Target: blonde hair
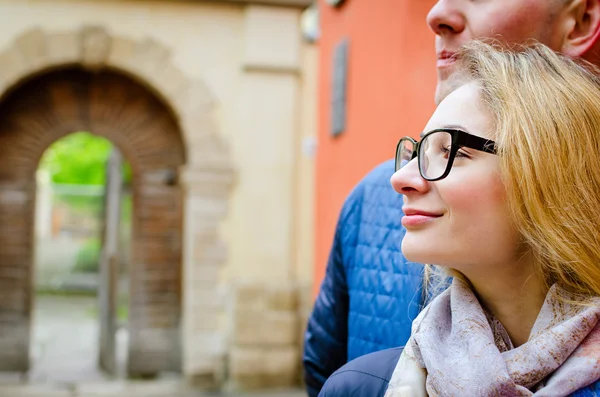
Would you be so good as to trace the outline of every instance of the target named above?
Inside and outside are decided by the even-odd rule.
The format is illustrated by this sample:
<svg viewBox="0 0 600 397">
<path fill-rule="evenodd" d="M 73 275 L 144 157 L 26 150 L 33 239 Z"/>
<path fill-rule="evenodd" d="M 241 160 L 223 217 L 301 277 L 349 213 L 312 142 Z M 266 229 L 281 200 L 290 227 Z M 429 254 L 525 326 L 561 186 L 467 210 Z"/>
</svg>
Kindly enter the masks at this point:
<svg viewBox="0 0 600 397">
<path fill-rule="evenodd" d="M 524 241 L 532 250 L 538 260 L 539 271 L 548 287 L 553 284 L 581 297 L 600 296 L 600 80 L 597 68 L 583 61 L 576 61 L 554 52 L 541 44 L 530 44 L 516 48 L 503 48 L 500 44 L 474 41 L 466 45 L 459 54 L 457 79 L 462 83 L 475 82 L 480 88 L 481 100 L 495 120 L 495 136 L 503 180 L 506 188 L 510 214 Z M 429 282 L 440 271 L 427 267 L 425 276 Z"/>
</svg>

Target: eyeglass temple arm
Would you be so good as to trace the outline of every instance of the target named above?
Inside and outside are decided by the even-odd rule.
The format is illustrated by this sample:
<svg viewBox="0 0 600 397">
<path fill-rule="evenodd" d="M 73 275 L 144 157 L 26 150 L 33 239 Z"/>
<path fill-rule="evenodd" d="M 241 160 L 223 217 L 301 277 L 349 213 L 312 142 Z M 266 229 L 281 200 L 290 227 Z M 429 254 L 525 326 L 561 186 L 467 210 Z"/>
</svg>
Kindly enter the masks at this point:
<svg viewBox="0 0 600 397">
<path fill-rule="evenodd" d="M 496 143 L 492 140 L 487 139 L 474 135 L 469 134 L 465 136 L 464 146 L 483 151 L 489 153 L 496 154 Z"/>
</svg>

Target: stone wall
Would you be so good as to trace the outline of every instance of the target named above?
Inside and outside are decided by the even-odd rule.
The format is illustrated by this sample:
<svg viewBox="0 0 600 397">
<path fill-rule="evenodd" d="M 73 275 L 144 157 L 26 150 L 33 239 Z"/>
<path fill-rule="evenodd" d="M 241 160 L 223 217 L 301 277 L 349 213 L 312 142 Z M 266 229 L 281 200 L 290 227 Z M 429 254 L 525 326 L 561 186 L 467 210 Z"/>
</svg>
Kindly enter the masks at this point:
<svg viewBox="0 0 600 397">
<path fill-rule="evenodd" d="M 232 340 L 229 358 L 230 387 L 241 390 L 297 386 L 301 381 L 302 340 L 308 311 L 305 297 L 310 294 L 310 287 L 286 286 L 270 286 L 258 284 L 246 284 L 236 286 L 231 307 L 233 323 L 232 330 Z"/>
</svg>

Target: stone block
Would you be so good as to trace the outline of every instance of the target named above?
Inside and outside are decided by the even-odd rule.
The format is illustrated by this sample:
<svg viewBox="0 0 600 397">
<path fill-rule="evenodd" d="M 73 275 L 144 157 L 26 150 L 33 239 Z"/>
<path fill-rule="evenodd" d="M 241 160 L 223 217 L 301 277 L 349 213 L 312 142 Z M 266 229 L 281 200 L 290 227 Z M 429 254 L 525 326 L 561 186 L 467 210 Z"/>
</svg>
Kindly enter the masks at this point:
<svg viewBox="0 0 600 397">
<path fill-rule="evenodd" d="M 197 197 L 220 199 L 224 201 L 226 211 L 228 208 L 228 200 L 226 199 L 229 195 L 233 180 L 233 175 L 231 164 L 224 158 L 217 162 L 215 161 L 206 162 L 202 161 L 196 161 L 201 155 L 201 153 L 195 153 L 199 157 L 194 160 L 196 165 L 200 168 L 206 165 L 206 172 L 198 172 L 186 174 L 184 180 L 180 179 L 187 195 L 191 197 L 199 198 Z M 226 213 L 222 215 L 216 214 L 219 222 Z M 198 215 L 203 215 L 203 211 L 198 211 Z M 203 180 L 207 183 L 202 183 Z"/>
<path fill-rule="evenodd" d="M 232 376 L 230 380 L 234 385 L 234 390 L 242 390 L 246 391 L 264 389 L 264 376 L 261 374 L 237 374 Z"/>
<path fill-rule="evenodd" d="M 227 151 L 222 149 L 221 145 L 216 143 L 218 140 L 213 136 L 207 136 L 206 145 L 199 151 L 190 154 L 188 157 L 189 164 L 199 169 L 204 169 L 212 171 L 216 171 L 227 176 L 228 184 L 214 186 L 218 189 L 215 193 L 212 189 L 213 186 L 206 187 L 204 186 L 190 186 L 188 190 L 195 192 L 201 191 L 204 196 L 222 197 L 225 191 L 229 195 L 231 184 L 231 171 L 233 170 L 232 163 L 229 159 L 230 157 Z M 203 188 L 203 190 L 198 190 Z"/>
<path fill-rule="evenodd" d="M 218 332 L 196 332 L 192 334 L 189 334 L 185 344 L 187 350 L 196 357 L 200 357 L 204 356 L 213 358 L 222 356 L 227 350 L 227 341 L 222 333 Z"/>
<path fill-rule="evenodd" d="M 259 309 L 257 310 L 245 309 L 234 311 L 233 334 L 233 340 L 236 345 L 249 346 L 259 346 L 264 344 L 265 340 L 271 336 L 266 332 L 266 326 L 263 311 Z"/>
<path fill-rule="evenodd" d="M 298 308 L 301 310 L 312 310 L 314 303 L 314 298 L 312 290 L 312 284 L 306 283 L 297 287 Z"/>
<path fill-rule="evenodd" d="M 188 373 L 186 370 L 186 378 L 187 382 L 194 390 L 213 391 L 217 391 L 221 388 L 222 381 L 217 374 L 210 372 L 194 372 Z"/>
<path fill-rule="evenodd" d="M 297 333 L 298 339 L 298 344 L 303 350 L 304 339 L 304 335 L 306 331 L 308 322 L 311 312 L 311 310 L 300 310 L 297 312 L 298 324 L 298 335 Z"/>
<path fill-rule="evenodd" d="M 24 61 L 29 71 L 39 70 L 48 65 L 47 55 L 46 38 L 44 33 L 39 29 L 33 29 L 16 38 L 16 47 L 18 47 Z"/>
<path fill-rule="evenodd" d="M 185 129 L 187 133 L 186 138 L 186 142 L 192 151 L 201 151 L 205 150 L 206 142 L 216 139 L 215 137 L 218 132 L 217 124 L 213 115 L 208 108 L 206 112 L 200 112 L 190 115 L 186 115 L 186 120 L 182 125 Z"/>
<path fill-rule="evenodd" d="M 21 55 L 17 49 L 14 46 L 12 49 L 5 52 L 0 55 L 0 69 L 3 71 L 0 75 L 0 86 L 5 87 L 9 86 L 17 82 L 21 78 L 25 76 L 28 72 L 27 68 Z"/>
<path fill-rule="evenodd" d="M 246 308 L 234 310 L 234 316 L 233 329 L 234 341 L 237 345 L 252 346 L 274 346 L 293 345 L 297 344 L 298 338 L 298 321 L 296 312 L 278 311 L 266 311 L 260 308 Z"/>
<path fill-rule="evenodd" d="M 196 264 L 185 271 L 185 280 L 189 287 L 193 289 L 200 285 L 212 284 L 214 285 L 218 283 L 221 269 L 218 262 L 208 262 L 216 264 L 212 265 L 204 265 L 205 261 L 199 262 L 195 256 L 192 263 Z M 189 298 L 193 300 L 193 294 Z M 203 263 L 203 265 L 197 264 L 199 263 Z"/>
<path fill-rule="evenodd" d="M 182 113 L 181 108 L 176 105 L 178 98 L 185 96 L 187 91 L 191 85 L 191 81 L 182 73 L 180 69 L 169 63 L 165 63 L 160 66 L 161 70 L 156 76 L 148 76 L 148 78 L 152 77 L 150 81 L 153 86 L 168 103 L 175 104 L 172 107 L 181 122 Z"/>
<path fill-rule="evenodd" d="M 196 305 L 193 305 L 193 310 L 196 311 L 192 314 L 188 314 L 188 319 L 186 323 L 186 334 L 194 335 L 194 334 L 210 332 L 219 332 L 220 320 L 219 312 L 212 307 L 204 307 Z M 189 339 L 194 343 L 193 337 Z"/>
<path fill-rule="evenodd" d="M 205 218 L 213 219 L 216 218 L 220 218 L 226 214 L 228 208 L 227 201 L 216 199 L 218 198 L 206 197 L 197 197 L 189 204 L 192 204 L 192 208 L 190 208 L 194 215 L 195 216 L 200 216 L 200 219 L 197 220 L 197 223 L 201 223 L 205 222 Z"/>
<path fill-rule="evenodd" d="M 101 69 L 105 64 L 111 49 L 112 38 L 104 28 L 97 26 L 86 26 L 81 30 L 80 45 L 81 50 L 80 61 L 83 66 L 90 69 Z"/>
<path fill-rule="evenodd" d="M 285 348 L 273 350 L 257 348 L 243 348 L 235 347 L 231 355 L 230 366 L 231 381 L 233 384 L 233 388 L 239 390 L 247 390 L 266 389 L 276 387 L 284 387 L 297 384 L 295 381 L 298 376 L 298 355 Z"/>
<path fill-rule="evenodd" d="M 214 96 L 203 82 L 198 80 L 190 80 L 187 82 L 188 86 L 184 93 L 181 95 L 173 102 L 173 106 L 181 110 L 182 114 L 182 118 L 190 117 L 201 112 L 211 111 L 215 104 L 215 100 Z"/>
<path fill-rule="evenodd" d="M 225 243 L 216 239 L 210 244 L 199 244 L 195 245 L 194 250 L 194 259 L 197 261 L 208 261 L 218 263 L 224 262 L 227 257 L 227 247 Z"/>
<path fill-rule="evenodd" d="M 298 371 L 292 373 L 281 374 L 273 375 L 263 375 L 261 384 L 263 389 L 269 389 L 290 388 L 300 386 L 298 380 Z"/>
<path fill-rule="evenodd" d="M 220 323 L 220 315 L 221 303 L 217 294 L 214 294 L 210 303 L 204 305 L 194 301 L 193 300 L 190 304 L 191 311 L 187 315 L 190 321 L 188 323 L 190 327 L 190 331 L 195 333 L 198 332 L 213 332 L 218 331 Z"/>
<path fill-rule="evenodd" d="M 296 288 L 292 286 L 271 286 L 266 290 L 267 308 L 268 310 L 281 311 L 295 311 L 297 307 L 298 303 L 297 294 Z"/>
<path fill-rule="evenodd" d="M 111 66 L 131 72 L 135 75 L 136 71 L 136 66 L 131 62 L 134 60 L 136 51 L 136 43 L 132 40 L 125 38 L 113 37 L 109 52 L 106 59 L 106 63 Z"/>
<path fill-rule="evenodd" d="M 237 380 L 245 376 L 250 376 L 261 377 L 266 371 L 266 350 L 259 347 L 245 347 L 237 346 L 232 349 L 230 354 L 229 371 L 233 379 Z"/>
<path fill-rule="evenodd" d="M 80 61 L 79 35 L 70 32 L 68 33 L 58 33 L 49 35 L 46 40 L 47 44 L 47 52 L 48 60 L 51 65 L 59 65 L 72 63 Z"/>
<path fill-rule="evenodd" d="M 183 361 L 184 363 L 184 373 L 189 381 L 199 386 L 205 390 L 207 387 L 220 385 L 224 381 L 227 372 L 226 355 L 226 351 L 209 351 L 191 348 L 184 351 Z M 193 346 L 193 341 L 189 344 Z M 199 383 L 204 383 L 203 385 Z"/>
<path fill-rule="evenodd" d="M 242 312 L 257 310 L 261 311 L 265 309 L 265 287 L 261 284 L 250 283 L 248 284 L 238 284 L 234 290 L 234 306 L 236 311 Z"/>
<path fill-rule="evenodd" d="M 205 313 L 207 309 L 214 310 L 219 307 L 219 296 L 214 280 L 212 282 L 198 283 L 191 285 L 192 289 L 188 292 L 187 290 L 189 303 L 195 307 L 195 312 L 200 313 Z M 198 308 L 202 308 L 202 311 L 198 312 Z"/>
<path fill-rule="evenodd" d="M 294 345 L 297 343 L 298 327 L 298 320 L 296 312 L 276 311 L 268 311 L 264 317 L 264 321 L 262 325 L 263 330 L 261 333 L 263 337 L 263 343 L 268 346 L 281 345 Z"/>
<path fill-rule="evenodd" d="M 293 387 L 298 385 L 298 381 L 301 370 L 301 360 L 300 352 L 297 346 L 287 346 L 285 347 L 272 348 L 266 351 L 265 363 L 264 367 L 265 371 L 262 377 L 262 386 L 265 388 L 278 388 Z"/>
<path fill-rule="evenodd" d="M 301 360 L 300 359 L 300 353 L 297 346 L 282 346 L 284 347 L 270 348 L 265 351 L 264 364 L 265 374 L 272 375 L 288 375 L 295 376 L 299 368 Z"/>
<path fill-rule="evenodd" d="M 138 65 L 139 75 L 147 79 L 154 78 L 164 79 L 162 72 L 171 59 L 171 51 L 164 45 L 151 38 L 147 38 L 136 45 L 136 62 Z"/>
</svg>

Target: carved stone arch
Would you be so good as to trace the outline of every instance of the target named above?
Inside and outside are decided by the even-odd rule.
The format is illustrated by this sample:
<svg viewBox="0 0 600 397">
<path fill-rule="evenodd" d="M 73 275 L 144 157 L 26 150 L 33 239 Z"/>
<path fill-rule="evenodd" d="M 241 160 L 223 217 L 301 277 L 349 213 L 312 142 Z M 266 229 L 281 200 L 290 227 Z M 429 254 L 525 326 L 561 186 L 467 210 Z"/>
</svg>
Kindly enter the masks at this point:
<svg viewBox="0 0 600 397">
<path fill-rule="evenodd" d="M 35 184 L 34 172 L 43 151 L 55 140 L 76 130 L 87 130 L 108 138 L 122 150 L 137 174 L 139 216 L 136 222 L 147 222 L 156 230 L 173 226 L 168 220 L 165 226 L 155 215 L 160 212 L 178 213 L 183 232 L 179 239 L 153 244 L 157 236 L 150 233 L 137 248 L 140 260 L 135 269 L 145 269 L 139 283 L 132 284 L 133 301 L 140 306 L 131 313 L 134 328 L 130 348 L 130 372 L 140 374 L 176 369 L 181 366 L 181 337 L 191 341 L 197 335 L 204 340 L 219 340 L 219 331 L 202 325 L 203 314 L 189 304 L 190 290 L 200 282 L 216 286 L 218 272 L 211 270 L 226 260 L 226 251 L 217 236 L 219 224 L 225 215 L 233 173 L 228 150 L 216 131 L 212 118 L 213 98 L 202 82 L 187 77 L 174 65 L 168 48 L 151 39 L 135 40 L 113 35 L 101 27 L 85 27 L 73 32 L 48 32 L 35 28 L 16 38 L 12 46 L 0 54 L 0 182 L 0 287 L 0 351 L 5 352 L 0 369 L 26 370 L 28 366 L 28 341 L 31 305 L 30 288 L 32 258 L 33 207 Z M 173 272 L 159 265 L 154 270 L 144 255 L 152 254 L 161 259 L 161 244 L 171 244 L 179 249 L 181 266 Z M 175 299 L 184 302 L 170 317 L 154 318 L 155 308 L 150 302 L 163 303 L 176 286 Z M 170 170 L 178 172 L 181 191 L 179 205 L 159 197 L 164 193 Z M 194 359 L 183 357 L 184 369 L 194 370 L 194 362 L 200 362 L 205 368 L 218 353 L 208 348 L 205 353 L 196 349 Z M 151 284 L 150 279 L 171 280 Z M 215 288 L 214 295 L 209 301 L 219 301 Z M 166 351 L 176 352 L 167 357 Z"/>
<path fill-rule="evenodd" d="M 90 73 L 82 69 L 69 68 L 44 74 L 23 83 L 0 101 L 0 112 L 3 116 L 0 120 L 0 181 L 33 179 L 41 156 L 51 144 L 68 134 L 78 131 L 89 131 L 106 138 L 118 146 L 129 160 L 136 174 L 145 174 L 154 169 L 172 169 L 176 172 L 185 162 L 184 144 L 173 116 L 151 93 L 125 76 L 109 71 Z"/>
<path fill-rule="evenodd" d="M 170 49 L 151 38 L 139 40 L 113 35 L 103 28 L 95 26 L 86 26 L 77 31 L 67 32 L 46 32 L 40 29 L 32 29 L 18 36 L 10 47 L 0 54 L 0 93 L 7 92 L 24 79 L 57 68 L 73 65 L 77 65 L 89 70 L 114 69 L 128 75 L 156 94 L 175 116 L 182 134 L 187 153 L 188 164 L 193 169 L 197 165 L 203 168 L 225 171 L 231 179 L 231 162 L 227 148 L 217 132 L 212 119 L 212 112 L 214 105 L 213 96 L 203 82 L 186 76 L 173 62 Z"/>
</svg>

